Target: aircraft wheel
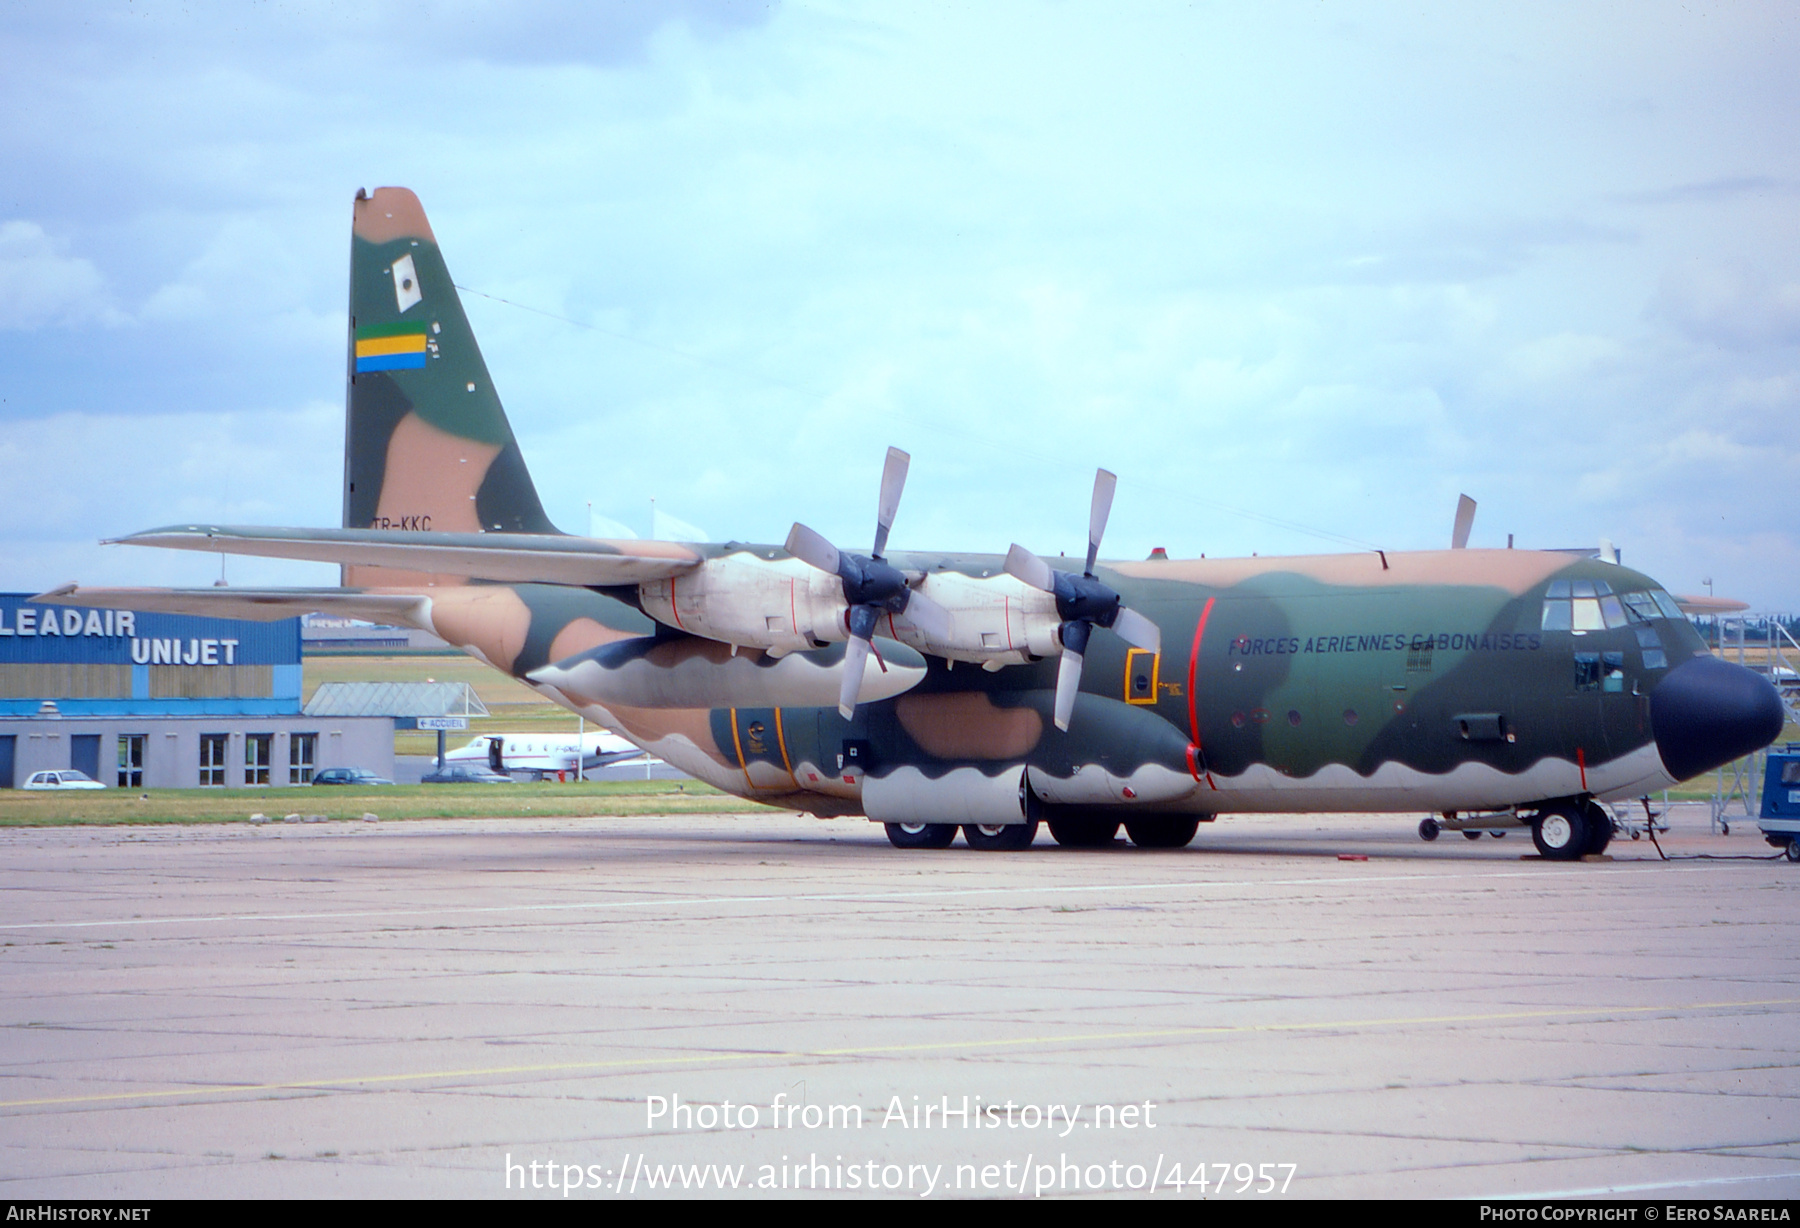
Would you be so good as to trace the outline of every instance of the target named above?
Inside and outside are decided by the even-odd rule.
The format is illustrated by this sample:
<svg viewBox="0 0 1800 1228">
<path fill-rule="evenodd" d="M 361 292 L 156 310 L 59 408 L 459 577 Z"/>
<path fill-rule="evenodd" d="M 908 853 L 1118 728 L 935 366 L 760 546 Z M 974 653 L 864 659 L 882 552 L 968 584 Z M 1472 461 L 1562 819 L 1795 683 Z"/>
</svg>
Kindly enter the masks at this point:
<svg viewBox="0 0 1800 1228">
<path fill-rule="evenodd" d="M 1503 839 L 1508 834 L 1502 830 L 1494 830 L 1489 833 L 1493 839 Z"/>
<path fill-rule="evenodd" d="M 1120 823 L 1118 819 L 1108 819 L 1082 816 L 1049 818 L 1045 821 L 1052 837 L 1059 846 L 1073 848 L 1097 848 L 1111 845 L 1116 837 Z"/>
<path fill-rule="evenodd" d="M 1013 851 L 1025 849 L 1031 845 L 1037 832 L 1038 822 L 1034 819 L 1018 824 L 992 825 L 964 824 L 962 829 L 965 841 L 971 848 L 987 851 Z"/>
<path fill-rule="evenodd" d="M 1462 832 L 1466 840 L 1477 841 L 1482 837 L 1482 831 L 1475 829 L 1469 829 Z"/>
<path fill-rule="evenodd" d="M 958 826 L 952 824 L 906 823 L 885 823 L 887 838 L 894 847 L 905 849 L 944 849 L 954 841 Z"/>
<path fill-rule="evenodd" d="M 1800 862 L 1800 840 L 1794 840 L 1787 843 L 1785 853 L 1786 859 L 1791 862 Z"/>
<path fill-rule="evenodd" d="M 1427 817 L 1421 821 L 1418 828 L 1418 833 L 1421 839 L 1428 842 L 1435 841 L 1440 833 L 1441 829 L 1440 825 L 1435 819 Z"/>
<path fill-rule="evenodd" d="M 1726 822 L 1721 822 L 1721 834 L 1729 836 L 1730 832 L 1729 824 Z"/>
<path fill-rule="evenodd" d="M 1200 819 L 1193 817 L 1147 817 L 1126 820 L 1124 825 L 1133 845 L 1142 848 L 1171 849 L 1185 847 L 1192 841 L 1198 829 Z"/>
<path fill-rule="evenodd" d="M 1613 821 L 1611 815 L 1597 803 L 1589 802 L 1586 808 L 1586 816 L 1588 823 L 1588 831 L 1584 854 L 1597 855 L 1604 853 L 1614 835 Z"/>
<path fill-rule="evenodd" d="M 1588 839 L 1588 823 L 1585 815 L 1575 804 L 1565 803 L 1542 811 L 1533 823 L 1533 841 L 1542 857 L 1553 860 L 1575 860 L 1580 858 L 1586 850 Z"/>
</svg>

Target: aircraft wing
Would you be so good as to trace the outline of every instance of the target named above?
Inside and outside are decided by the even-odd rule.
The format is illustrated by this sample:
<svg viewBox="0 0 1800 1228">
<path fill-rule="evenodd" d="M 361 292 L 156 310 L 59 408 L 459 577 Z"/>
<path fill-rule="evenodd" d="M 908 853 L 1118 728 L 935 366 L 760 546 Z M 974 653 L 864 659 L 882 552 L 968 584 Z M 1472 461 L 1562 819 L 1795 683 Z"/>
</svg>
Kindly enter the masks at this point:
<svg viewBox="0 0 1800 1228">
<path fill-rule="evenodd" d="M 615 541 L 559 535 L 463 533 L 378 529 L 310 529 L 193 525 L 156 528 L 115 540 L 123 544 L 394 568 L 410 571 L 457 575 L 494 581 L 599 586 L 634 584 L 671 577 L 698 566 L 702 557 L 690 547 L 677 543 L 634 540 Z"/>
<path fill-rule="evenodd" d="M 92 588 L 69 584 L 29 599 L 39 603 L 263 621 L 271 621 L 313 613 L 323 613 L 387 624 L 401 624 L 431 631 L 428 619 L 429 598 L 415 594 L 382 593 L 340 588 L 290 588 L 268 589 L 217 587 L 189 589 L 163 588 Z"/>
</svg>

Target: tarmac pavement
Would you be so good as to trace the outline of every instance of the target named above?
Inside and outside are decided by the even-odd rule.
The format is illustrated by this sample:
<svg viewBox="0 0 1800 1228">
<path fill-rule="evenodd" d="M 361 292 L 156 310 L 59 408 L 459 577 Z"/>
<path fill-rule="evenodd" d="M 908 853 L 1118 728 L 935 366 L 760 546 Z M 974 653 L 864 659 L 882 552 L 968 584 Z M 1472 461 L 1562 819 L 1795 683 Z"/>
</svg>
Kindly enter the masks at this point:
<svg viewBox="0 0 1800 1228">
<path fill-rule="evenodd" d="M 1700 807 L 1681 811 L 1662 846 L 1679 861 L 1662 862 L 1648 842 L 1615 841 L 1609 862 L 1561 865 L 1531 858 L 1529 837 L 1418 840 L 1415 816 L 1267 816 L 1220 820 L 1182 851 L 1057 850 L 1044 832 L 1026 853 L 892 850 L 876 824 L 785 815 L 0 830 L 0 1189 L 7 1199 L 205 1197 L 564 1197 L 756 1194 L 1011 1196 L 1795 1198 L 1800 1195 L 1800 867 L 1773 859 L 1750 822 L 1713 836 Z"/>
</svg>

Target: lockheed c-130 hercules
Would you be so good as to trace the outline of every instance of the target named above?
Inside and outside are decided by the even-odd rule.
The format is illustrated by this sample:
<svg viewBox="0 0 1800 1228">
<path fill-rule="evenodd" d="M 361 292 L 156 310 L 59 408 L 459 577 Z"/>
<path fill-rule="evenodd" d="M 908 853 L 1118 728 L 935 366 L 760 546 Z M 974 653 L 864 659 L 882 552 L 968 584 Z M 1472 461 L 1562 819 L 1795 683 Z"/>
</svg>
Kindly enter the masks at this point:
<svg viewBox="0 0 1800 1228">
<path fill-rule="evenodd" d="M 1569 860 L 1605 849 L 1614 826 L 1602 803 L 1642 798 L 1770 743 L 1784 723 L 1781 701 L 1767 679 L 1712 655 L 1665 590 L 1615 561 L 1551 551 L 1466 549 L 1471 505 L 1459 517 L 1451 550 L 1314 556 L 1100 562 L 1114 478 L 1101 470 L 1093 495 L 1084 568 L 1063 571 L 1016 545 L 1004 556 L 888 551 L 908 458 L 889 451 L 871 550 L 855 554 L 797 523 L 783 546 L 604 540 L 561 534 L 546 517 L 424 212 L 411 191 L 386 187 L 354 200 L 342 529 L 174 526 L 121 539 L 134 544 L 340 563 L 343 588 L 59 589 L 39 601 L 266 619 L 317 611 L 422 627 L 696 777 L 744 798 L 825 816 L 867 814 L 902 848 L 943 847 L 1024 848 L 1044 820 L 1059 844 L 1111 844 L 1122 824 L 1137 846 L 1185 846 L 1203 821 L 1228 812 L 1443 812 L 1453 826 L 1528 825 L 1543 856 Z"/>
</svg>

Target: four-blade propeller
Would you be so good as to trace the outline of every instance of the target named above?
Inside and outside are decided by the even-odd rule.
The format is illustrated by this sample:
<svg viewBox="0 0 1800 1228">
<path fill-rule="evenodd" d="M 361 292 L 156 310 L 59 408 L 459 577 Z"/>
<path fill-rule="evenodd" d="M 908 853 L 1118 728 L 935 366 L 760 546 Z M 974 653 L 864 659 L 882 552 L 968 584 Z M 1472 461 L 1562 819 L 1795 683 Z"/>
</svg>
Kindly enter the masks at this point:
<svg viewBox="0 0 1800 1228">
<path fill-rule="evenodd" d="M 849 635 L 838 709 L 846 720 L 852 716 L 872 646 L 871 639 L 882 615 L 903 615 L 927 635 L 945 641 L 951 636 L 951 615 L 942 606 L 909 587 L 906 574 L 886 563 L 883 554 L 904 486 L 910 458 L 908 453 L 890 446 L 883 473 L 873 551 L 868 557 L 840 551 L 820 534 L 796 522 L 785 544 L 789 553 L 816 568 L 840 577 L 846 602 Z"/>
<path fill-rule="evenodd" d="M 1047 563 L 1015 542 L 1009 551 L 1004 570 L 1026 584 L 1055 596 L 1058 615 L 1063 621 L 1058 631 L 1063 649 L 1059 665 L 1054 715 L 1056 727 L 1067 732 L 1080 682 L 1086 648 L 1094 625 L 1109 629 L 1133 646 L 1152 652 L 1160 652 L 1160 631 L 1153 621 L 1121 604 L 1121 595 L 1095 578 L 1095 566 L 1117 482 L 1115 474 L 1101 468 L 1096 475 L 1090 514 L 1090 529 L 1084 572 L 1079 576 L 1051 568 Z"/>
</svg>

